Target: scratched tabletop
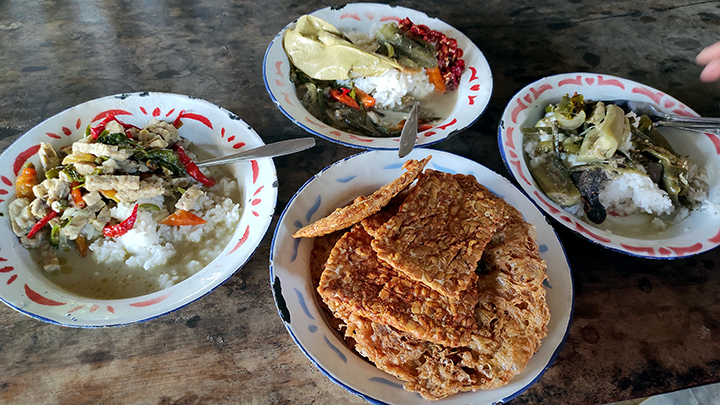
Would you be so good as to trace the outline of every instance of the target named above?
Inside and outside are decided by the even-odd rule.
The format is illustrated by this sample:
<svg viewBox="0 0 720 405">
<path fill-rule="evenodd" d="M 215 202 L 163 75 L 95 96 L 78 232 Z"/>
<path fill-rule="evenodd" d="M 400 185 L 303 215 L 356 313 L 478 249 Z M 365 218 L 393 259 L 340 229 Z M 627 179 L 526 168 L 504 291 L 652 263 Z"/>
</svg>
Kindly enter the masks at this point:
<svg viewBox="0 0 720 405">
<path fill-rule="evenodd" d="M 313 366 L 288 334 L 274 304 L 269 279 L 269 247 L 278 216 L 301 185 L 327 165 L 360 151 L 317 138 L 317 147 L 275 160 L 279 182 L 278 206 L 270 229 L 252 258 L 220 287 L 185 307 L 149 321 L 119 327 L 95 329 L 69 328 L 46 324 L 0 304 L 0 404 L 360 404 L 365 402 L 332 382 Z M 204 99 L 232 111 L 254 128 L 266 143 L 308 135 L 275 108 L 262 82 L 262 58 L 272 38 L 288 23 L 319 8 L 344 5 L 336 1 L 153 0 L 111 2 L 0 0 L 0 149 L 4 149 L 33 126 L 74 105 L 108 95 L 142 91 L 178 93 Z M 720 39 L 720 1 L 658 0 L 641 2 L 572 0 L 460 1 L 419 1 L 391 2 L 436 16 L 466 34 L 484 53 L 494 74 L 492 101 L 481 118 L 465 131 L 432 147 L 472 159 L 511 179 L 500 157 L 496 135 L 501 114 L 515 92 L 543 76 L 578 71 L 613 75 L 634 80 L 670 94 L 704 116 L 720 116 L 720 84 L 701 84 L 694 58 L 701 49 Z M 568 336 L 555 362 L 534 385 L 510 403 L 514 404 L 596 404 L 641 397 L 720 381 L 720 249 L 678 260 L 652 260 L 636 258 L 600 248 L 551 221 L 561 239 L 571 265 L 576 296 L 573 318 Z"/>
</svg>

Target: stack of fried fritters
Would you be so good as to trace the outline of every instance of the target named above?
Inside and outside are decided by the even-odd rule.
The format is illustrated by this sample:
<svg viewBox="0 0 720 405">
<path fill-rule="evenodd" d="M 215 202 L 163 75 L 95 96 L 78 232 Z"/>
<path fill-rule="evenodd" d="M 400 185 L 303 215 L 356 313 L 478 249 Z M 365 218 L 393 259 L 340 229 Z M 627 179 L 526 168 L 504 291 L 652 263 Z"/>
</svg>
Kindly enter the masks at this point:
<svg viewBox="0 0 720 405">
<path fill-rule="evenodd" d="M 343 332 L 351 346 L 381 369 L 406 382 L 405 389 L 420 393 L 425 399 L 436 400 L 459 392 L 493 388 L 505 384 L 523 369 L 546 335 L 549 315 L 542 284 L 547 276 L 545 264 L 540 257 L 533 226 L 525 222 L 517 210 L 479 184 L 473 176 L 423 170 L 429 159 L 409 160 L 403 167 L 408 170 L 399 178 L 367 197 L 360 197 L 351 204 L 297 232 L 294 237 L 316 237 L 311 264 L 311 278 L 333 317 L 332 326 Z"/>
</svg>

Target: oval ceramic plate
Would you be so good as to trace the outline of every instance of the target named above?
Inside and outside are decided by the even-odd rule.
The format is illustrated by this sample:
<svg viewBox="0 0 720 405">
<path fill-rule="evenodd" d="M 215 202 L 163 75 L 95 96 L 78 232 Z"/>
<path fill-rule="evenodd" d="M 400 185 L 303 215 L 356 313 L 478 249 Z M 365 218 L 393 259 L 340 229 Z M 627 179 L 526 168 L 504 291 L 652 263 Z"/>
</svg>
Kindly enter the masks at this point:
<svg viewBox="0 0 720 405">
<path fill-rule="evenodd" d="M 360 3 L 337 8 L 327 7 L 310 14 L 329 22 L 342 32 L 354 30 L 363 33 L 369 33 L 372 27 L 409 17 L 413 23 L 426 25 L 456 39 L 459 47 L 463 50 L 466 69 L 461 78 L 461 82 L 457 90 L 457 102 L 449 117 L 431 129 L 419 133 L 416 145 L 427 146 L 441 141 L 473 124 L 481 115 L 489 103 L 493 83 L 490 68 L 484 56 L 474 43 L 459 31 L 440 20 L 432 18 L 421 12 L 398 6 L 393 7 L 385 4 Z M 286 27 L 273 39 L 268 48 L 263 61 L 263 73 L 265 85 L 271 98 L 281 111 L 297 125 L 309 132 L 334 142 L 353 147 L 371 149 L 398 149 L 399 138 L 376 138 L 352 134 L 328 126 L 309 114 L 300 103 L 296 95 L 294 85 L 289 79 L 289 61 L 283 49 L 282 40 L 286 29 L 295 25 L 294 21 Z"/>
<path fill-rule="evenodd" d="M 180 95 L 159 93 L 133 93 L 105 97 L 84 103 L 64 111 L 44 121 L 23 135 L 0 155 L 0 213 L 0 239 L 4 241 L 0 253 L 0 299 L 12 308 L 37 319 L 67 326 L 89 327 L 118 325 L 146 320 L 176 309 L 193 301 L 215 288 L 228 278 L 250 258 L 266 233 L 273 215 L 277 198 L 277 177 L 272 158 L 235 163 L 229 168 L 238 181 L 242 196 L 242 214 L 238 225 L 229 243 L 218 257 L 202 270 L 180 283 L 152 294 L 134 298 L 114 300 L 101 300 L 84 298 L 61 290 L 41 275 L 39 266 L 33 262 L 27 250 L 22 247 L 11 229 L 7 206 L 14 197 L 14 182 L 23 164 L 29 160 L 40 166 L 36 153 L 40 142 L 50 142 L 56 149 L 83 137 L 87 125 L 102 119 L 111 111 L 126 123 L 142 127 L 154 118 L 171 122 L 180 117 L 184 125 L 178 130 L 181 136 L 193 142 L 199 149 L 214 155 L 222 155 L 263 145 L 261 138 L 251 127 L 231 112 L 205 101 Z"/>
<path fill-rule="evenodd" d="M 554 359 L 568 331 L 574 295 L 570 269 L 563 249 L 554 231 L 546 222 L 541 212 L 516 188 L 506 179 L 473 161 L 445 152 L 426 149 L 416 149 L 405 159 L 399 159 L 394 151 L 371 151 L 352 156 L 328 167 L 308 181 L 293 197 L 280 217 L 271 246 L 270 273 L 276 304 L 287 329 L 301 349 L 326 376 L 347 390 L 377 404 L 416 404 L 425 402 L 420 395 L 403 390 L 401 381 L 375 367 L 346 346 L 326 323 L 309 276 L 309 258 L 313 243 L 313 239 L 293 239 L 292 234 L 300 228 L 326 215 L 360 195 L 367 195 L 396 178 L 403 172 L 401 167 L 406 159 L 421 159 L 431 154 L 433 158 L 426 167 L 451 173 L 473 174 L 482 184 L 517 208 L 524 215 L 525 220 L 536 225 L 541 255 L 548 265 L 547 300 L 551 315 L 548 333 L 541 346 L 524 371 L 511 380 L 508 385 L 496 389 L 458 394 L 436 402 L 440 404 L 487 404 L 506 401 L 518 395 L 539 379 Z"/>
<path fill-rule="evenodd" d="M 543 194 L 530 174 L 523 149 L 523 136 L 521 128 L 532 126 L 544 115 L 544 109 L 548 104 L 557 103 L 564 94 L 581 94 L 587 99 L 600 100 L 623 99 L 643 101 L 655 104 L 664 112 L 689 116 L 698 116 L 695 112 L 676 99 L 658 90 L 636 82 L 608 75 L 585 73 L 569 73 L 544 78 L 527 86 L 514 96 L 506 108 L 499 126 L 498 141 L 503 159 L 508 169 L 531 199 L 543 210 L 563 225 L 585 238 L 610 249 L 641 257 L 671 259 L 697 254 L 716 247 L 720 242 L 720 217 L 712 206 L 693 211 L 688 218 L 663 230 L 656 230 L 646 227 L 642 237 L 628 237 L 618 235 L 618 227 L 641 220 L 632 215 L 619 219 L 610 218 L 601 225 L 597 225 L 569 214 Z M 709 196 L 713 201 L 720 201 L 718 194 L 720 185 L 717 170 L 720 160 L 720 138 L 713 134 L 702 134 L 663 127 L 659 129 L 680 155 L 687 156 L 690 161 L 708 170 Z"/>
</svg>

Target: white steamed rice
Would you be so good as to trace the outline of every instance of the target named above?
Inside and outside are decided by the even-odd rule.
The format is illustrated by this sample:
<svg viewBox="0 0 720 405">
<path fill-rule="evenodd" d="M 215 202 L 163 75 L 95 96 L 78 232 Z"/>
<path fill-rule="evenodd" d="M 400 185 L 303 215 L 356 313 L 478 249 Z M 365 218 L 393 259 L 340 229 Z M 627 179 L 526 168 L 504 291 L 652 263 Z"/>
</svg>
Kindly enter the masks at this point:
<svg viewBox="0 0 720 405">
<path fill-rule="evenodd" d="M 359 77 L 339 82 L 346 85 L 352 82 L 358 88 L 374 97 L 376 101 L 376 105 L 383 108 L 391 108 L 400 105 L 402 97 L 409 95 L 417 99 L 422 99 L 434 92 L 434 87 L 429 81 L 423 68 L 414 74 L 404 73 L 396 69 L 391 69 L 382 75 L 378 76 Z M 370 32 L 370 36 L 354 31 L 346 32 L 345 35 L 358 47 L 369 52 L 376 52 L 380 45 L 374 39 L 374 32 L 379 27 L 373 27 Z"/>
<path fill-rule="evenodd" d="M 414 74 L 403 73 L 395 69 L 391 69 L 382 75 L 356 78 L 352 80 L 356 87 L 371 95 L 375 98 L 377 105 L 384 108 L 391 108 L 400 105 L 402 97 L 406 95 L 410 95 L 417 99 L 421 99 L 431 94 L 434 90 L 434 86 L 429 82 L 424 70 Z"/>
<path fill-rule="evenodd" d="M 120 238 L 98 238 L 89 247 L 96 262 L 110 265 L 123 263 L 130 268 L 143 269 L 157 278 L 157 283 L 160 288 L 166 288 L 196 273 L 220 254 L 226 244 L 217 242 L 227 240 L 236 227 L 240 217 L 241 209 L 240 205 L 233 202 L 229 196 L 235 194 L 238 186 L 236 181 L 223 178 L 209 191 L 196 202 L 193 213 L 203 218 L 207 223 L 202 225 L 186 226 L 168 226 L 157 222 L 169 214 L 167 210 L 155 211 L 139 210 L 135 226 Z M 110 211 L 113 218 L 122 221 L 131 214 L 134 204 L 120 203 Z M 163 207 L 163 196 L 139 200 L 139 204 L 148 203 Z"/>
<path fill-rule="evenodd" d="M 599 201 L 607 210 L 623 216 L 639 212 L 644 212 L 655 215 L 670 214 L 674 209 L 672 201 L 667 193 L 663 190 L 647 176 L 637 173 L 624 173 L 619 177 L 610 181 L 605 182 L 599 194 Z"/>
</svg>

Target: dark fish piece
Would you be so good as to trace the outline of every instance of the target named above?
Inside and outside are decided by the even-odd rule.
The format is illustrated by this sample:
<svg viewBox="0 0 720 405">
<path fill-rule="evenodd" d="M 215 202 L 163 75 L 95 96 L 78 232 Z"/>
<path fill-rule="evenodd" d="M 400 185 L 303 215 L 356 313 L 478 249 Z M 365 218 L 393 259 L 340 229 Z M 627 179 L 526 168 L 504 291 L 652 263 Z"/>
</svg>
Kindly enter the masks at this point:
<svg viewBox="0 0 720 405">
<path fill-rule="evenodd" d="M 580 192 L 584 210 L 587 218 L 594 223 L 598 224 L 603 223 L 607 216 L 607 213 L 604 207 L 599 203 L 599 193 L 603 182 L 610 179 L 604 169 L 600 168 L 593 168 L 595 169 L 585 170 L 579 172 L 573 173 L 573 178 L 576 185 Z"/>
<path fill-rule="evenodd" d="M 650 161 L 643 163 L 643 167 L 645 168 L 648 175 L 655 184 L 660 184 L 663 174 L 663 165 L 659 163 Z"/>
</svg>

